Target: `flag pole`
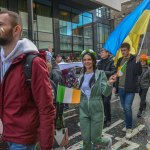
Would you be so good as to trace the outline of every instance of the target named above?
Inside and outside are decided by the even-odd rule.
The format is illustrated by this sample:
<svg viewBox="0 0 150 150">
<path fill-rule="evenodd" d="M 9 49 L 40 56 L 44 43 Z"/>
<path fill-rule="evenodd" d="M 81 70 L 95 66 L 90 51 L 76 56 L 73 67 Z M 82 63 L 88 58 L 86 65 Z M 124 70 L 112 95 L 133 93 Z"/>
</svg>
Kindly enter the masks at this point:
<svg viewBox="0 0 150 150">
<path fill-rule="evenodd" d="M 139 50 L 138 55 L 140 55 L 142 49 L 142 45 L 143 46 L 146 35 L 147 30 L 144 34 L 141 45 Z"/>
<path fill-rule="evenodd" d="M 144 34 L 141 45 L 139 50 L 138 55 L 140 55 L 142 49 L 142 45 L 143 46 L 146 35 L 149 25 L 149 23 L 148 23 L 146 31 Z"/>
</svg>

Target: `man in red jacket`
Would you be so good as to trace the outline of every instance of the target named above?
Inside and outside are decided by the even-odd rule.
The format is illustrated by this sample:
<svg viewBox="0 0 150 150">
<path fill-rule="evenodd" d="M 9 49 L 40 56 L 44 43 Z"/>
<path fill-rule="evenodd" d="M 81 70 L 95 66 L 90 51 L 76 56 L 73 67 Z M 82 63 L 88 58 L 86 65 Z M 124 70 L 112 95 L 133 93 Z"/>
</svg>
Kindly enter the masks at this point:
<svg viewBox="0 0 150 150">
<path fill-rule="evenodd" d="M 49 77 L 45 61 L 39 53 L 35 45 L 29 40 L 24 38 L 25 39 L 20 40 L 21 33 L 22 29 L 21 18 L 17 13 L 10 11 L 0 11 L 0 43 L 1 47 L 0 66 L 1 81 L 0 88 L 0 117 L 2 121 L 3 125 L 3 131 L 2 136 L 3 140 L 7 141 L 10 148 L 10 150 L 18 149 L 21 150 L 35 150 L 36 144 L 38 141 L 40 144 L 41 150 L 49 150 L 52 148 L 54 136 L 54 126 L 55 108 L 53 104 L 51 84 L 50 86 Z M 38 57 L 34 58 L 32 65 L 32 77 L 31 86 L 27 86 L 26 79 L 23 68 L 23 62 L 27 53 L 37 53 Z"/>
</svg>

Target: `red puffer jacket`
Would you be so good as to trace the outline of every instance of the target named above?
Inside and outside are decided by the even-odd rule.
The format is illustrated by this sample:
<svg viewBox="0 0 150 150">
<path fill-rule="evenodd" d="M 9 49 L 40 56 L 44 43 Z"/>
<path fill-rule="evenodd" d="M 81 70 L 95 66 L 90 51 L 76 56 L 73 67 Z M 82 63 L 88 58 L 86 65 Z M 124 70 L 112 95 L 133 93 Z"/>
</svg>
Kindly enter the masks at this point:
<svg viewBox="0 0 150 150">
<path fill-rule="evenodd" d="M 32 92 L 34 99 L 32 98 L 31 93 L 27 84 L 23 70 L 23 61 L 26 54 L 22 54 L 14 60 L 12 64 L 6 73 L 0 87 L 0 114 L 3 124 L 4 128 L 3 133 L 3 139 L 6 141 L 22 144 L 35 144 L 39 139 L 42 150 L 49 150 L 52 148 L 54 136 L 54 126 L 55 108 L 53 104 L 52 94 L 51 90 L 51 86 L 49 80 L 46 63 L 41 57 L 37 57 L 33 60 L 32 69 L 32 80 L 31 82 Z"/>
</svg>

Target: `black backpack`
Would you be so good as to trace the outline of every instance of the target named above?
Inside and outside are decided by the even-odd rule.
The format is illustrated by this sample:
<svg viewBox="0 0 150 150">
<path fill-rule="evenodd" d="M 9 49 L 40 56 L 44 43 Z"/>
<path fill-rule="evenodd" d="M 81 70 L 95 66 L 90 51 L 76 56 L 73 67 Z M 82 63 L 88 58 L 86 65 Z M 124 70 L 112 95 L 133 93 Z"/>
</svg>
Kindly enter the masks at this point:
<svg viewBox="0 0 150 150">
<path fill-rule="evenodd" d="M 52 93 L 54 101 L 54 104 L 56 108 L 56 112 L 55 125 L 55 129 L 60 129 L 64 127 L 63 112 L 63 104 L 60 104 L 56 102 L 57 93 L 57 89 L 56 85 L 53 80 L 50 79 L 50 81 L 52 88 Z M 23 63 L 23 68 L 26 80 L 26 82 L 30 89 L 31 88 L 31 84 L 32 80 L 31 82 L 32 78 L 31 80 L 32 72 L 32 63 L 34 58 L 38 57 L 38 55 L 36 54 L 27 54 L 25 59 Z"/>
<path fill-rule="evenodd" d="M 31 89 L 31 84 L 32 69 L 32 63 L 34 58 L 38 57 L 38 55 L 36 54 L 27 54 L 25 59 L 23 63 L 23 69 L 25 76 L 27 85 L 29 85 Z M 55 83 L 51 80 L 50 80 L 52 88 L 52 92 L 54 101 L 54 105 L 56 105 L 56 101 L 57 89 Z"/>
</svg>

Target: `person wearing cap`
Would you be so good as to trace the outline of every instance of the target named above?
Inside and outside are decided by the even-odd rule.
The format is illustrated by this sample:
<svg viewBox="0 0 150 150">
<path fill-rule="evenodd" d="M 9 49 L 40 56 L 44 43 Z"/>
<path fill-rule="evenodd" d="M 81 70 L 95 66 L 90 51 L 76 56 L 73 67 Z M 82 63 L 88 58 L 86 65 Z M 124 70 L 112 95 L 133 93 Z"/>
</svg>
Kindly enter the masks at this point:
<svg viewBox="0 0 150 150">
<path fill-rule="evenodd" d="M 139 79 L 139 90 L 140 100 L 141 98 L 140 103 L 140 105 L 139 110 L 137 116 L 139 119 L 142 115 L 142 113 L 146 108 L 146 97 L 148 90 L 150 86 L 150 68 L 148 64 L 148 56 L 145 54 L 141 54 L 140 59 L 140 60 L 142 67 L 142 73 Z"/>
<path fill-rule="evenodd" d="M 123 57 L 119 58 L 119 59 L 117 63 L 117 67 L 118 73 L 117 71 L 118 76 L 116 84 L 116 93 L 120 94 L 119 95 L 121 104 L 123 108 L 125 119 L 125 127 L 123 131 L 126 131 L 126 138 L 130 139 L 132 136 L 133 119 L 132 116 L 132 104 L 134 99 L 135 93 L 138 93 L 139 89 L 138 83 L 138 79 L 142 72 L 142 68 L 140 62 L 139 63 L 139 58 L 138 54 L 137 56 L 130 54 L 130 45 L 127 43 L 123 43 L 121 46 L 121 52 Z"/>
<path fill-rule="evenodd" d="M 116 69 L 114 65 L 114 62 L 108 51 L 102 48 L 101 48 L 99 53 L 98 53 L 101 58 L 97 65 L 97 67 L 99 70 L 103 70 L 105 73 L 108 80 L 110 76 L 116 73 Z M 106 97 L 107 96 L 102 95 L 104 108 L 105 119 L 104 120 L 104 127 L 109 127 L 111 124 L 111 105 L 110 100 L 111 102 L 111 98 L 112 92 L 111 94 Z"/>
<path fill-rule="evenodd" d="M 110 94 L 112 90 L 112 86 L 113 84 L 116 80 L 116 76 L 114 75 L 109 77 L 108 82 L 104 71 L 96 69 L 96 54 L 93 50 L 89 49 L 85 49 L 81 54 L 83 65 L 83 72 L 80 76 L 79 79 L 79 88 L 81 91 L 81 100 L 79 109 L 80 113 L 79 118 L 80 116 L 80 125 L 81 133 L 83 140 L 83 149 L 86 150 L 96 149 L 97 150 L 106 148 L 109 150 L 111 149 L 111 139 L 102 137 L 102 133 L 104 120 L 104 112 L 102 99 L 102 95 L 106 96 Z"/>
</svg>

